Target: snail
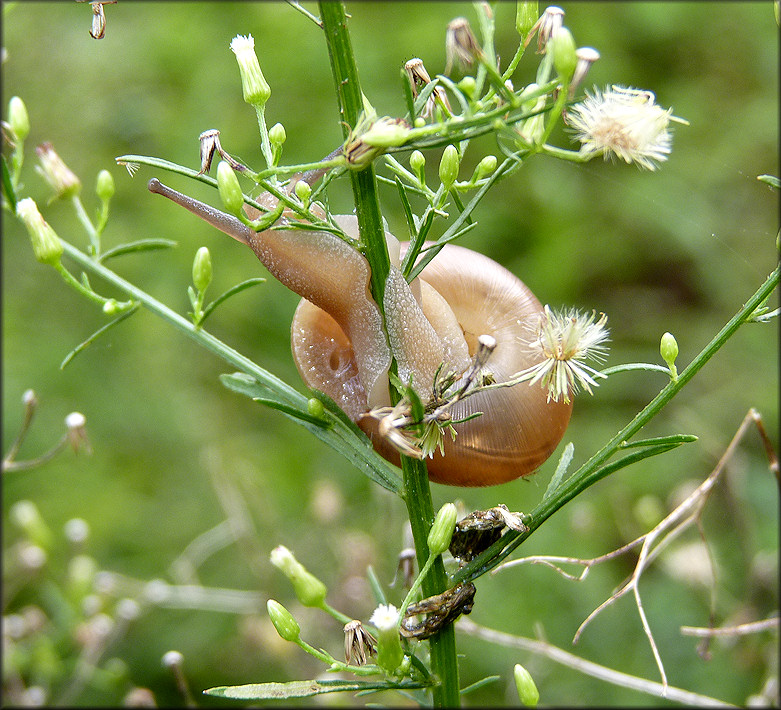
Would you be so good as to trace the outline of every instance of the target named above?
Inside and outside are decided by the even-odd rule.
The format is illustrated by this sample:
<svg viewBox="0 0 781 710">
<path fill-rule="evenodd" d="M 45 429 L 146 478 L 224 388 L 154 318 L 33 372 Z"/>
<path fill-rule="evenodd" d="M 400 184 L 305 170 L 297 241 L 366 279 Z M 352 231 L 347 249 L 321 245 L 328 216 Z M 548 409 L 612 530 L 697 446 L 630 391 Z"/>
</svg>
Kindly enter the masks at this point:
<svg viewBox="0 0 781 710">
<path fill-rule="evenodd" d="M 497 344 L 485 368 L 498 383 L 533 364 L 541 358 L 527 346 L 529 324 L 536 323 L 544 308 L 527 286 L 505 268 L 482 254 L 448 243 L 409 285 L 398 268 L 405 246 L 386 231 L 391 266 L 384 293 L 386 336 L 381 312 L 370 292 L 370 264 L 358 250 L 329 231 L 272 229 L 256 232 L 234 217 L 170 189 L 154 179 L 149 182 L 150 191 L 168 197 L 233 238 L 249 246 L 274 277 L 302 297 L 291 326 L 292 353 L 301 376 L 308 386 L 326 392 L 372 439 L 373 445 L 384 457 L 398 463 L 399 454 L 377 431 L 377 420 L 365 415 L 372 408 L 390 405 L 388 370 L 394 356 L 402 382 L 411 381 L 424 402 L 441 364 L 461 375 L 471 368 L 479 335 L 492 335 Z M 506 482 L 534 472 L 551 454 L 563 436 L 571 414 L 572 402 L 548 401 L 545 390 L 537 386 L 517 385 L 478 393 L 453 404 L 450 413 L 454 421 L 480 411 L 482 415 L 457 425 L 457 438 L 444 437 L 444 456 L 437 450 L 427 462 L 429 477 L 434 482 L 462 486 L 487 486 Z M 334 216 L 334 220 L 348 236 L 358 239 L 356 216 Z M 271 209 L 277 206 L 276 198 L 266 193 L 258 201 Z M 292 178 L 286 189 L 291 190 L 297 179 L 309 180 L 306 175 Z M 283 225 L 290 216 L 286 210 L 275 226 Z"/>
</svg>

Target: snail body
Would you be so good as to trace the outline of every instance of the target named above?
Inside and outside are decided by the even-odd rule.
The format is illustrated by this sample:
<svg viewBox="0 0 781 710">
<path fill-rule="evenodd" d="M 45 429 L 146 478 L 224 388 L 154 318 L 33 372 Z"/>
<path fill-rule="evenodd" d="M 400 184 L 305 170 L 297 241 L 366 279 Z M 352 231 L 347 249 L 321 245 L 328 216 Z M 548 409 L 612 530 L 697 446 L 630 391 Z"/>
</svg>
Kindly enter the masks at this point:
<svg viewBox="0 0 781 710">
<path fill-rule="evenodd" d="M 371 438 L 376 449 L 385 457 L 398 463 L 398 453 L 377 432 L 377 420 L 366 416 L 369 409 L 390 404 L 387 374 L 393 355 L 402 381 L 411 381 L 425 403 L 440 364 L 462 377 L 470 368 L 480 335 L 494 336 L 497 345 L 483 370 L 499 383 L 540 360 L 527 344 L 529 331 L 542 312 L 542 305 L 523 282 L 487 256 L 448 243 L 409 285 L 398 268 L 404 246 L 386 231 L 392 267 L 385 285 L 384 304 L 387 340 L 379 309 L 370 292 L 370 265 L 361 253 L 336 235 L 322 231 L 271 229 L 256 233 L 237 219 L 152 181 L 149 189 L 177 202 L 240 242 L 249 245 L 273 276 L 302 297 L 291 324 L 293 358 L 305 383 L 328 394 Z M 457 439 L 445 436 L 443 455 L 437 450 L 426 464 L 431 481 L 460 486 L 484 486 L 506 482 L 533 472 L 553 452 L 565 432 L 571 413 L 571 402 L 549 401 L 542 387 L 519 385 L 474 394 L 453 404 L 450 413 L 455 421 L 480 411 L 483 415 L 457 425 Z M 357 239 L 357 220 L 353 215 L 334 218 L 347 235 Z"/>
</svg>

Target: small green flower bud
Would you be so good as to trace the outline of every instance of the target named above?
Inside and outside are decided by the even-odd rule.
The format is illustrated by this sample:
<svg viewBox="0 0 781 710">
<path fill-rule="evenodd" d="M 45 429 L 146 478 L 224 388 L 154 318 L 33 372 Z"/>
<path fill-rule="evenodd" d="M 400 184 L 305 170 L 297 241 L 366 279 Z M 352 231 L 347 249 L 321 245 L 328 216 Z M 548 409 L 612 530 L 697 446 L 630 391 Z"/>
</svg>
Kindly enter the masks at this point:
<svg viewBox="0 0 781 710">
<path fill-rule="evenodd" d="M 320 418 L 323 417 L 325 411 L 324 406 L 320 400 L 316 398 L 310 398 L 307 404 L 307 408 L 308 412 L 311 416 Z"/>
<path fill-rule="evenodd" d="M 68 563 L 68 586 L 73 598 L 79 600 L 91 592 L 95 576 L 98 570 L 98 566 L 96 561 L 91 555 L 75 555 Z"/>
<path fill-rule="evenodd" d="M 101 170 L 97 176 L 96 185 L 96 193 L 102 201 L 107 201 L 111 199 L 115 192 L 115 186 L 113 178 L 110 172 L 106 170 Z"/>
<path fill-rule="evenodd" d="M 24 224 L 29 234 L 36 259 L 42 263 L 54 265 L 58 264 L 64 249 L 59 238 L 40 213 L 34 200 L 30 198 L 24 198 L 17 203 L 16 214 Z"/>
<path fill-rule="evenodd" d="M 409 163 L 412 170 L 418 175 L 422 173 L 425 167 L 425 157 L 421 151 L 416 150 L 411 153 L 409 160 Z"/>
<path fill-rule="evenodd" d="M 218 188 L 220 196 L 226 211 L 234 215 L 240 214 L 243 206 L 243 198 L 242 191 L 237 178 L 231 166 L 225 161 L 221 161 L 218 165 L 217 172 L 217 176 Z"/>
<path fill-rule="evenodd" d="M 294 189 L 295 193 L 302 203 L 308 204 L 311 196 L 312 189 L 310 185 L 302 179 L 295 183 Z"/>
<path fill-rule="evenodd" d="M 268 615 L 280 637 L 287 641 L 294 642 L 298 641 L 300 634 L 300 626 L 289 611 L 283 606 L 275 600 L 268 600 L 267 605 Z"/>
<path fill-rule="evenodd" d="M 481 160 L 475 171 L 475 179 L 478 180 L 486 177 L 494 172 L 497 166 L 497 158 L 492 155 L 488 155 Z"/>
<path fill-rule="evenodd" d="M 539 17 L 539 3 L 535 0 L 530 1 L 518 0 L 516 7 L 516 29 L 523 41 L 527 36 L 535 25 Z"/>
<path fill-rule="evenodd" d="M 9 512 L 10 520 L 36 545 L 45 550 L 49 548 L 53 537 L 51 531 L 43 519 L 37 507 L 32 501 L 26 500 L 21 500 L 12 505 Z"/>
<path fill-rule="evenodd" d="M 526 669 L 520 664 L 514 665 L 514 677 L 520 702 L 525 706 L 530 707 L 536 707 L 539 700 L 539 692 L 532 677 Z"/>
<path fill-rule="evenodd" d="M 270 143 L 275 146 L 280 146 L 286 141 L 286 132 L 284 126 L 280 123 L 275 123 L 269 130 L 268 135 Z"/>
<path fill-rule="evenodd" d="M 192 273 L 193 283 L 200 292 L 204 292 L 208 287 L 212 280 L 212 264 L 210 254 L 207 246 L 202 246 L 196 253 L 193 264 Z"/>
<path fill-rule="evenodd" d="M 103 305 L 103 312 L 107 315 L 114 315 L 118 313 L 120 309 L 119 303 L 115 299 L 111 298 L 105 301 Z"/>
<path fill-rule="evenodd" d="M 271 563 L 285 574 L 291 582 L 298 598 L 304 606 L 315 607 L 322 606 L 327 593 L 327 587 L 298 562 L 289 549 L 280 545 L 271 552 L 270 559 Z"/>
<path fill-rule="evenodd" d="M 400 641 L 399 628 L 399 617 L 398 610 L 392 605 L 380 605 L 374 612 L 369 622 L 377 628 L 377 664 L 387 672 L 391 674 L 397 670 L 403 661 L 404 655 Z"/>
<path fill-rule="evenodd" d="M 661 338 L 660 347 L 660 353 L 670 370 L 673 380 L 677 379 L 677 369 L 675 363 L 679 350 L 677 342 L 674 336 L 670 332 L 665 332 Z"/>
<path fill-rule="evenodd" d="M 249 104 L 258 107 L 263 107 L 270 97 L 271 90 L 262 73 L 254 48 L 254 40 L 251 35 L 245 36 L 238 35 L 231 42 L 230 48 L 236 56 L 240 72 L 244 100 Z"/>
<path fill-rule="evenodd" d="M 471 99 L 474 95 L 476 88 L 476 82 L 474 77 L 467 75 L 458 82 L 457 86 L 467 97 Z"/>
<path fill-rule="evenodd" d="M 454 503 L 447 503 L 440 508 L 436 516 L 428 535 L 427 541 L 430 553 L 435 556 L 443 553 L 449 547 L 456 523 L 457 515 L 457 511 Z"/>
<path fill-rule="evenodd" d="M 460 165 L 460 157 L 456 148 L 451 144 L 446 147 L 443 153 L 439 167 L 439 174 L 440 180 L 444 187 L 449 190 L 457 179 Z"/>
<path fill-rule="evenodd" d="M 30 126 L 29 119 L 26 107 L 22 99 L 17 96 L 10 98 L 8 110 L 9 124 L 14 135 L 21 143 L 29 136 Z"/>
<path fill-rule="evenodd" d="M 571 32 L 565 27 L 561 27 L 554 32 L 548 45 L 552 51 L 554 66 L 559 76 L 568 84 L 574 73 L 578 61 L 575 42 Z"/>
<path fill-rule="evenodd" d="M 420 116 L 419 116 L 414 119 L 413 126 L 416 128 L 420 128 L 426 125 L 426 122 L 424 118 Z"/>
<path fill-rule="evenodd" d="M 68 198 L 77 195 L 81 188 L 81 183 L 78 177 L 72 172 L 53 148 L 52 144 L 47 142 L 37 147 L 36 152 L 40 161 L 40 166 L 36 166 L 36 171 L 44 177 L 54 190 L 56 198 Z"/>
<path fill-rule="evenodd" d="M 405 143 L 410 133 L 410 129 L 407 123 L 402 119 L 395 119 L 388 117 L 383 117 L 374 122 L 367 131 L 360 135 L 361 140 L 369 146 L 382 148 L 399 146 Z"/>
</svg>

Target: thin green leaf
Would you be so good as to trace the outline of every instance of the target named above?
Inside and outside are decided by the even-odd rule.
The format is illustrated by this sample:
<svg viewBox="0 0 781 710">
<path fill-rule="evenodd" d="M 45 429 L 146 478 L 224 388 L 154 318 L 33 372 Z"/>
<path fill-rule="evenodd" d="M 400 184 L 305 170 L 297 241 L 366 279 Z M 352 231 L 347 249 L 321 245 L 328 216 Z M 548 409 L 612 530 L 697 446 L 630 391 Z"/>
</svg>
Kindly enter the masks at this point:
<svg viewBox="0 0 781 710">
<path fill-rule="evenodd" d="M 406 193 L 406 188 L 397 176 L 394 179 L 405 214 L 406 219 L 410 236 L 411 240 L 415 233 L 414 216 L 408 199 Z"/>
<path fill-rule="evenodd" d="M 201 326 L 208 316 L 216 307 L 229 298 L 234 295 L 253 286 L 266 281 L 266 279 L 262 277 L 257 277 L 255 278 L 249 279 L 238 284 L 228 290 L 216 299 L 210 303 L 204 308 L 200 322 Z"/>
<path fill-rule="evenodd" d="M 572 460 L 574 453 L 574 444 L 570 441 L 563 451 L 556 469 L 547 488 L 543 497 L 543 501 L 549 498 L 560 485 Z"/>
<path fill-rule="evenodd" d="M 488 676 L 469 685 L 462 689 L 461 689 L 460 693 L 462 696 L 472 692 L 497 681 L 501 679 L 501 676 L 497 675 Z"/>
<path fill-rule="evenodd" d="M 59 368 L 62 370 L 71 362 L 76 355 L 82 351 L 92 343 L 99 337 L 116 325 L 136 312 L 141 305 L 137 303 L 104 326 L 100 328 L 68 354 L 62 362 Z"/>
<path fill-rule="evenodd" d="M 405 100 L 407 107 L 410 124 L 415 120 L 414 99 L 409 77 L 405 68 L 400 69 L 401 82 Z"/>
<path fill-rule="evenodd" d="M 346 415 L 330 400 L 321 393 L 315 394 L 329 412 L 326 419 L 330 427 L 323 427 L 321 420 L 316 424 L 289 412 L 284 412 L 284 407 L 289 407 L 299 413 L 303 412 L 307 399 L 301 394 L 299 401 L 285 402 L 275 396 L 273 392 L 261 384 L 253 377 L 244 373 L 222 374 L 219 379 L 227 388 L 254 399 L 262 399 L 267 405 L 270 400 L 280 405 L 275 407 L 285 413 L 343 456 L 376 483 L 398 495 L 403 497 L 403 488 L 400 477 L 395 468 L 375 452 L 368 437 L 350 420 L 345 421 Z M 294 407 L 299 404 L 300 408 Z"/>
<path fill-rule="evenodd" d="M 322 694 L 338 692 L 351 692 L 371 690 L 402 690 L 428 687 L 427 684 L 413 681 L 404 681 L 399 683 L 383 680 L 376 681 L 310 680 L 308 681 L 294 681 L 283 683 L 266 683 L 216 687 L 202 691 L 207 695 L 239 700 L 281 699 L 310 697 Z"/>
<path fill-rule="evenodd" d="M 618 448 L 629 448 L 654 445 L 663 444 L 679 444 L 696 442 L 699 438 L 694 435 L 677 434 L 677 435 L 664 436 L 632 441 L 625 441 L 620 444 Z"/>
<path fill-rule="evenodd" d="M 767 184 L 777 189 L 781 188 L 781 182 L 778 177 L 766 174 L 764 174 L 757 177 L 758 180 Z"/>
<path fill-rule="evenodd" d="M 16 210 L 17 198 L 13 185 L 9 168 L 7 162 L 6 158 L 3 154 L 2 159 L 2 184 L 3 192 L 7 199 L 11 208 L 11 211 L 15 214 Z"/>
<path fill-rule="evenodd" d="M 98 260 L 102 263 L 111 258 L 130 253 L 146 251 L 153 251 L 176 247 L 178 243 L 171 240 L 158 238 L 152 239 L 144 239 L 129 243 L 119 245 L 103 253 Z"/>
<path fill-rule="evenodd" d="M 385 593 L 377 577 L 372 565 L 367 565 L 367 577 L 376 605 L 387 604 Z"/>
</svg>

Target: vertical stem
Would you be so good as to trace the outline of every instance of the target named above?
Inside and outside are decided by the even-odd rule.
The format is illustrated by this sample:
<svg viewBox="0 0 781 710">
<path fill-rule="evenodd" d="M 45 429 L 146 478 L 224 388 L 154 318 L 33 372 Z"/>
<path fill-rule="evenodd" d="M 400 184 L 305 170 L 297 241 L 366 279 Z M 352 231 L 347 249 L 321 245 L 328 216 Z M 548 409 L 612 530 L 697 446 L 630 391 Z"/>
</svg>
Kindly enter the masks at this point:
<svg viewBox="0 0 781 710">
<path fill-rule="evenodd" d="M 322 1 L 319 6 L 340 106 L 340 117 L 343 122 L 345 139 L 363 111 L 363 100 L 352 48 L 346 25 L 346 16 L 342 2 Z M 390 265 L 378 201 L 376 177 L 373 166 L 360 171 L 350 171 L 360 234 L 372 272 L 371 284 L 373 296 L 382 310 L 384 286 Z M 419 567 L 423 567 L 429 554 L 427 538 L 434 516 L 430 488 L 425 463 L 402 456 L 405 495 Z M 433 691 L 433 700 L 436 707 L 454 707 L 459 705 L 459 685 L 454 628 L 450 625 L 430 640 L 432 670 L 441 682 Z M 424 595 L 429 596 L 446 591 L 448 579 L 440 556 L 422 584 Z"/>
<path fill-rule="evenodd" d="M 323 22 L 333 74 L 337 91 L 344 138 L 348 136 L 350 127 L 355 127 L 363 108 L 363 100 L 358 75 L 346 22 L 346 14 L 341 2 L 320 2 L 320 14 Z M 362 170 L 350 172 L 360 236 L 366 250 L 365 255 L 371 266 L 372 275 L 371 284 L 373 297 L 382 310 L 384 290 L 390 264 L 378 200 L 376 177 L 372 165 Z"/>
</svg>

